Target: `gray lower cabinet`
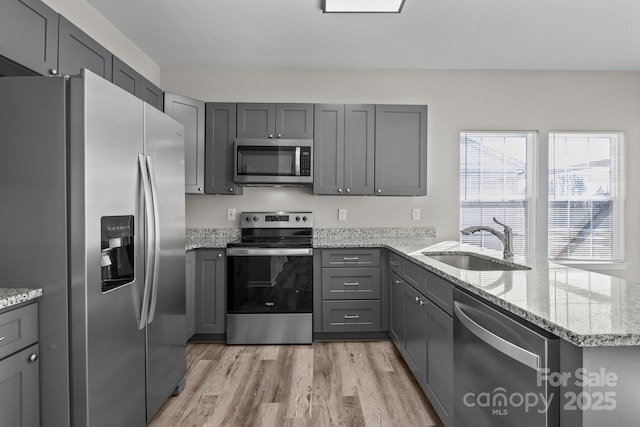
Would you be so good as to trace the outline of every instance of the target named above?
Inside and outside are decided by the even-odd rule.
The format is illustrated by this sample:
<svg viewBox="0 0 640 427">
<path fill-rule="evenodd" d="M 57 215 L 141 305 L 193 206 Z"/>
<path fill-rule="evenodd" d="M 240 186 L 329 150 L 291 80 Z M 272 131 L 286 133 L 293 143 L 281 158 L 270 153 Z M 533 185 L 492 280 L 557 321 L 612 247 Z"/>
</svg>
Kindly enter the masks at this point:
<svg viewBox="0 0 640 427">
<path fill-rule="evenodd" d="M 205 172 L 205 193 L 212 194 L 243 195 L 243 188 L 234 183 L 234 143 L 236 136 L 236 103 L 205 103 L 205 153 L 206 157 Z"/>
<path fill-rule="evenodd" d="M 1 0 L 0 5 L 0 55 L 39 74 L 46 75 L 55 74 L 58 67 L 58 14 L 52 9 L 38 0 Z"/>
<path fill-rule="evenodd" d="M 185 151 L 185 192 L 188 194 L 204 194 L 205 164 L 205 102 L 175 94 L 165 92 L 164 97 L 164 112 L 179 122 L 184 125 Z"/>
<path fill-rule="evenodd" d="M 284 103 L 280 104 L 266 103 L 237 103 L 237 138 L 272 138 L 295 139 L 313 139 L 313 104 Z"/>
<path fill-rule="evenodd" d="M 86 68 L 99 75 L 109 81 L 112 81 L 112 54 L 105 48 L 61 15 L 59 15 L 58 74 L 75 75 L 80 74 L 82 68 Z"/>
<path fill-rule="evenodd" d="M 389 254 L 390 320 L 390 336 L 445 426 L 454 426 L 453 413 L 453 321 L 451 309 L 453 304 L 453 289 L 454 285 L 392 252 Z"/>
<path fill-rule="evenodd" d="M 194 294 L 195 306 L 195 334 L 225 334 L 225 311 L 226 303 L 225 299 L 226 291 L 226 257 L 224 249 L 201 249 L 195 251 L 195 263 L 196 267 L 195 278 L 195 290 Z"/>
<path fill-rule="evenodd" d="M 427 105 L 375 105 L 375 195 L 405 196 L 417 196 L 426 195 L 427 181 Z"/>
<path fill-rule="evenodd" d="M 314 194 L 341 195 L 374 195 L 374 152 L 375 106 L 370 105 L 316 104 L 314 108 Z"/>
<path fill-rule="evenodd" d="M 12 427 L 36 427 L 40 425 L 39 399 L 39 359 L 38 332 L 38 304 L 34 303 L 23 307 L 5 312 L 0 315 L 0 336 L 4 339 L 0 340 L 0 411 L 3 426 Z"/>
<path fill-rule="evenodd" d="M 359 249 L 324 249 L 318 259 L 321 271 L 313 281 L 319 280 L 321 285 L 314 290 L 314 314 L 314 332 L 331 333 L 339 332 L 356 333 L 350 338 L 358 338 L 357 333 L 372 332 L 380 332 L 388 329 L 388 307 L 386 286 L 381 279 L 380 258 L 380 249 Z"/>
</svg>

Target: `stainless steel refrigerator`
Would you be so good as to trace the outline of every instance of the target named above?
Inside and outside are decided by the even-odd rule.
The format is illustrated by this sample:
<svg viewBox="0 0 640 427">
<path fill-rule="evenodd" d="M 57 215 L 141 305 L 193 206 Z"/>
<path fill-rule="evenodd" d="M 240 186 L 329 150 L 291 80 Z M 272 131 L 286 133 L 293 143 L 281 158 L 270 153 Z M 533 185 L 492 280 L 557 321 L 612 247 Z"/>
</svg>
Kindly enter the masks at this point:
<svg viewBox="0 0 640 427">
<path fill-rule="evenodd" d="M 144 426 L 183 381 L 186 369 L 185 317 L 184 174 L 184 152 L 183 127 L 173 119 L 87 70 L 79 77 L 0 77 L 0 287 L 41 287 L 45 290 L 39 305 L 41 426 Z"/>
</svg>

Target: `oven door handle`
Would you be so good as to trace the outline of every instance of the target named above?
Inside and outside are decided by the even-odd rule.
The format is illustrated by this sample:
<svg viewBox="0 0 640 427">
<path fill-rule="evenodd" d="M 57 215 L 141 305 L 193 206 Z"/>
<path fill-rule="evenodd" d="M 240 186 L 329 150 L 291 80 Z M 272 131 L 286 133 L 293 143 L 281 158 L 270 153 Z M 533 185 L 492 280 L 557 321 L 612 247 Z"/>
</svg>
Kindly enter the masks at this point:
<svg viewBox="0 0 640 427">
<path fill-rule="evenodd" d="M 313 255 L 313 248 L 280 248 L 276 249 L 270 248 L 239 248 L 233 247 L 226 249 L 226 255 L 229 256 L 309 256 Z"/>
</svg>

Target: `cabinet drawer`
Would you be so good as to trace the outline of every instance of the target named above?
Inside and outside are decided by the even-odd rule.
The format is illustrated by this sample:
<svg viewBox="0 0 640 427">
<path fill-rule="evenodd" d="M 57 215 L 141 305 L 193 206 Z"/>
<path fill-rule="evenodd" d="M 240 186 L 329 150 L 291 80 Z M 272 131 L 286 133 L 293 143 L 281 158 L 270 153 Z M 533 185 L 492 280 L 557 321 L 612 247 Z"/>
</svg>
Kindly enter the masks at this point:
<svg viewBox="0 0 640 427">
<path fill-rule="evenodd" d="M 393 252 L 389 251 L 389 269 L 394 272 L 398 274 L 402 274 L 403 259 L 397 254 Z"/>
<path fill-rule="evenodd" d="M 380 300 L 362 300 L 360 301 L 324 301 L 322 310 L 323 318 L 323 332 L 347 332 L 370 331 L 380 331 Z"/>
<path fill-rule="evenodd" d="M 367 266 L 376 267 L 380 265 L 380 253 L 378 249 L 335 250 L 331 249 L 332 250 L 323 250 L 322 255 L 322 267 L 355 266 Z"/>
<path fill-rule="evenodd" d="M 324 268 L 322 272 L 322 295 L 323 299 L 380 299 L 380 268 Z"/>
<path fill-rule="evenodd" d="M 37 342 L 38 338 L 38 304 L 34 303 L 17 309 L 9 311 L 0 315 L 0 359 L 1 359 L 19 350 Z"/>
<path fill-rule="evenodd" d="M 404 262 L 404 270 L 402 276 L 404 280 L 418 290 L 421 294 L 426 294 L 427 288 L 427 278 L 429 273 L 424 268 L 417 265 L 411 262 L 406 261 L 408 262 Z"/>
<path fill-rule="evenodd" d="M 449 282 L 433 274 L 428 273 L 428 275 L 425 295 L 440 308 L 451 316 L 453 315 L 453 292 L 454 286 Z"/>
</svg>

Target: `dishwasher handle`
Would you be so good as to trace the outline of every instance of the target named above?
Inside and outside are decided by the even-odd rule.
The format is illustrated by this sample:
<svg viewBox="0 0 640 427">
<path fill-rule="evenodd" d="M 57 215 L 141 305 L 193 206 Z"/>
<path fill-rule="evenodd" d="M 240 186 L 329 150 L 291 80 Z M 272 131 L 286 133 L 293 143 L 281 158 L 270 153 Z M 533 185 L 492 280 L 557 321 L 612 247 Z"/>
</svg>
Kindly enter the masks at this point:
<svg viewBox="0 0 640 427">
<path fill-rule="evenodd" d="M 470 332 L 490 346 L 517 361 L 532 369 L 536 370 L 540 370 L 540 356 L 514 344 L 506 340 L 481 326 L 465 313 L 463 309 L 465 305 L 456 301 L 454 304 L 454 311 L 457 318 Z"/>
</svg>

